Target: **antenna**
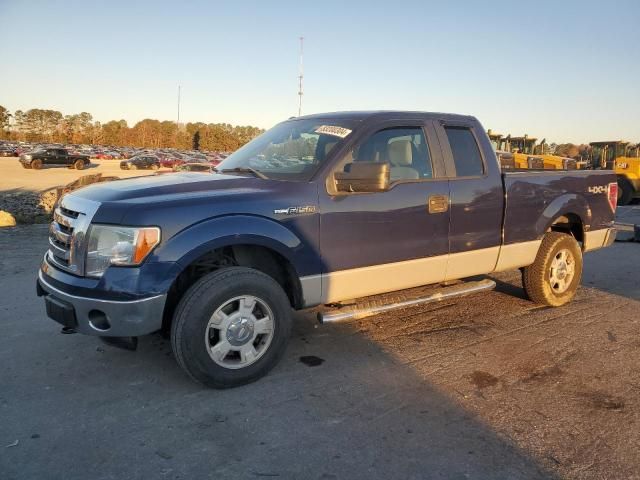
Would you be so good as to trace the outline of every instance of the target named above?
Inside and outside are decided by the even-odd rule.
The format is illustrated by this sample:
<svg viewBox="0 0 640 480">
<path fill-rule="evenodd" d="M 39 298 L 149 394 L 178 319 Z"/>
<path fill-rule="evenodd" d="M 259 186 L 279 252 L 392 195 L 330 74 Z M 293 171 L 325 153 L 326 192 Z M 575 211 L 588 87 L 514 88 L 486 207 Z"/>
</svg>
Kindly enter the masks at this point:
<svg viewBox="0 0 640 480">
<path fill-rule="evenodd" d="M 180 112 L 181 87 L 182 86 L 178 85 L 177 108 L 177 123 L 176 121 L 177 128 L 179 131 Z"/>
<path fill-rule="evenodd" d="M 303 47 L 304 37 L 299 37 L 300 42 L 299 61 L 299 74 L 298 78 L 299 82 L 299 88 L 298 93 L 299 99 L 298 116 L 301 116 L 302 110 L 303 88 Z"/>
</svg>

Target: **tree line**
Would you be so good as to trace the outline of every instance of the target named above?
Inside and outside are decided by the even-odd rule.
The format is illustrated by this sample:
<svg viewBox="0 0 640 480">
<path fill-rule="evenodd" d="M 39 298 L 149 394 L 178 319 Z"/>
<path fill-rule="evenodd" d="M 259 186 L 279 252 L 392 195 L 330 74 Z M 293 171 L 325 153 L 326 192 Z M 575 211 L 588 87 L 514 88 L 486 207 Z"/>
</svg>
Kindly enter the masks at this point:
<svg viewBox="0 0 640 480">
<path fill-rule="evenodd" d="M 177 126 L 175 122 L 150 119 L 141 120 L 131 127 L 125 120 L 113 120 L 103 123 L 93 120 L 91 113 L 83 112 L 78 114 L 64 115 L 59 111 L 44 109 L 17 110 L 12 113 L 4 107 L 0 105 L 0 138 L 19 141 L 140 147 L 147 148 L 174 148 L 186 150 L 234 151 L 264 131 L 260 128 L 249 126 L 235 126 L 225 123 L 215 123 L 191 122 Z"/>
</svg>

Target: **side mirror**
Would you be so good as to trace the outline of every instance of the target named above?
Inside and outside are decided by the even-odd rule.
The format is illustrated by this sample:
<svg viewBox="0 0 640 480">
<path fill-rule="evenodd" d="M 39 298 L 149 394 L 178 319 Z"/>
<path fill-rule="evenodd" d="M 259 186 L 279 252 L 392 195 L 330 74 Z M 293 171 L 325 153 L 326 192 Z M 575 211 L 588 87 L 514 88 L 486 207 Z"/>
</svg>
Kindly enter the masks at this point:
<svg viewBox="0 0 640 480">
<path fill-rule="evenodd" d="M 390 168 L 388 163 L 364 162 L 356 162 L 345 165 L 344 172 L 335 172 L 334 177 L 336 188 L 338 192 L 380 192 L 388 190 L 390 181 Z"/>
</svg>

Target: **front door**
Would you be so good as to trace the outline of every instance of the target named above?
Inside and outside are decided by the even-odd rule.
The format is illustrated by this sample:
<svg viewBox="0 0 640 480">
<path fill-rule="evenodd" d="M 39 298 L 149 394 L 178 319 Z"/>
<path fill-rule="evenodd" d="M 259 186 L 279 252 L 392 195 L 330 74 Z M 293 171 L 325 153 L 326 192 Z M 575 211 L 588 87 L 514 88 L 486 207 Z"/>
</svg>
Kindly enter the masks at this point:
<svg viewBox="0 0 640 480">
<path fill-rule="evenodd" d="M 444 174 L 443 161 L 434 129 L 430 122 L 417 120 L 381 124 L 363 136 L 337 164 L 329 174 L 327 191 L 320 191 L 320 249 L 324 266 L 322 280 L 322 302 L 328 303 L 443 281 L 445 276 L 448 252 L 449 211 L 448 204 L 449 186 Z M 391 182 L 389 191 L 370 193 L 356 193 L 332 192 L 329 186 L 335 171 L 344 171 L 351 162 L 377 162 L 390 164 Z"/>
</svg>

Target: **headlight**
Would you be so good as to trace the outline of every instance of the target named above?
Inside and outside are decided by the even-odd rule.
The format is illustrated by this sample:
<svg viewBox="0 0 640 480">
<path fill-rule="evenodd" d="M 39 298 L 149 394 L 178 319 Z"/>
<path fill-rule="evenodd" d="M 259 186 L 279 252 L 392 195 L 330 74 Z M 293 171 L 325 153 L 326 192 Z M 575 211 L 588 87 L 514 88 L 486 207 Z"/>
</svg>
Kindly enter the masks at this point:
<svg viewBox="0 0 640 480">
<path fill-rule="evenodd" d="M 156 227 L 128 227 L 97 225 L 92 225 L 90 229 L 85 268 L 87 276 L 100 277 L 110 265 L 129 266 L 139 265 L 160 241 L 160 229 Z"/>
</svg>

